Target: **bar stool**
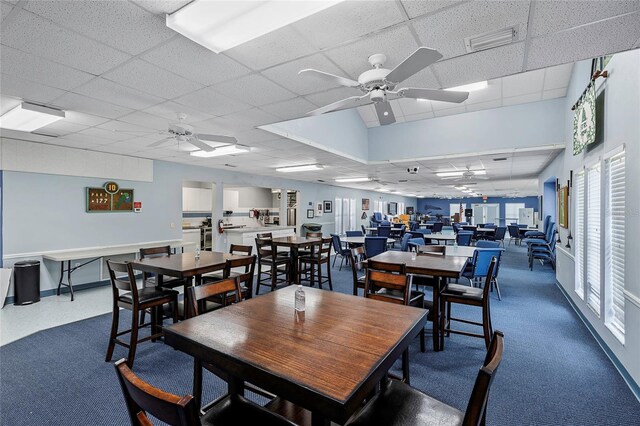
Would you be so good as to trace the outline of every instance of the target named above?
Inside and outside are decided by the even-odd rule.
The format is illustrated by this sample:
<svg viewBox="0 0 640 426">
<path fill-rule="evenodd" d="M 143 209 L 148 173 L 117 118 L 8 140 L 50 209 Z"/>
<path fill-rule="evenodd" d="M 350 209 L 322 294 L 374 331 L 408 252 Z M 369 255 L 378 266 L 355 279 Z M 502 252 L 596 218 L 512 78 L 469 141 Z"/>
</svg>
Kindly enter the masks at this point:
<svg viewBox="0 0 640 426">
<path fill-rule="evenodd" d="M 315 276 L 317 270 L 318 287 L 321 288 L 324 283 L 328 283 L 330 290 L 333 290 L 331 278 L 330 257 L 331 249 L 333 240 L 332 237 L 322 238 L 321 244 L 308 255 L 298 257 L 299 264 L 298 269 L 298 282 L 301 283 L 303 279 L 301 275 L 306 274 L 312 288 L 315 284 Z M 323 280 L 322 269 L 322 265 L 326 265 L 326 276 Z"/>
</svg>

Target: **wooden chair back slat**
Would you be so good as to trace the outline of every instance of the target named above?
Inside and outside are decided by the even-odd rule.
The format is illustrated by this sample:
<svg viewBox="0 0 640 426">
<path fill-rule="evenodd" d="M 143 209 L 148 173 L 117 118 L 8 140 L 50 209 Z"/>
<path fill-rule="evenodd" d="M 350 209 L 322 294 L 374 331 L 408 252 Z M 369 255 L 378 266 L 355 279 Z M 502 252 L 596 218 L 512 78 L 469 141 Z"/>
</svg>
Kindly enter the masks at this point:
<svg viewBox="0 0 640 426">
<path fill-rule="evenodd" d="M 244 255 L 251 256 L 252 254 L 253 247 L 249 245 L 230 244 L 229 254 Z"/>
<path fill-rule="evenodd" d="M 365 297 L 393 303 L 409 305 L 409 286 L 410 280 L 406 274 L 399 274 L 371 269 L 367 269 L 367 275 L 364 293 Z M 383 288 L 388 291 L 385 293 L 376 293 L 375 290 Z M 390 292 L 398 293 L 398 296 L 390 294 Z"/>
<path fill-rule="evenodd" d="M 148 248 L 140 248 L 139 252 L 141 259 L 152 257 L 157 257 L 165 255 L 171 255 L 171 249 L 169 245 L 165 245 L 167 246 L 163 246 Z"/>
<path fill-rule="evenodd" d="M 367 269 L 369 269 L 393 273 L 404 274 L 406 273 L 406 268 L 405 264 L 401 264 L 384 262 L 372 260 L 367 260 Z"/>
<path fill-rule="evenodd" d="M 236 268 L 240 268 L 244 267 L 245 272 L 237 276 L 240 285 L 244 284 L 247 288 L 252 289 L 252 284 L 255 270 L 255 266 L 257 257 L 255 254 L 250 257 L 235 259 L 228 259 L 225 264 L 225 267 L 223 273 L 223 278 L 229 278 L 233 269 Z"/>
<path fill-rule="evenodd" d="M 322 238 L 322 232 L 307 232 L 306 237 L 313 238 Z"/>
<path fill-rule="evenodd" d="M 119 290 L 132 292 L 133 296 L 133 300 L 137 300 L 137 287 L 134 272 L 131 264 L 127 262 L 118 262 L 107 260 L 107 264 L 113 291 L 117 299 L 119 292 Z"/>
<path fill-rule="evenodd" d="M 196 286 L 189 287 L 187 290 L 187 317 L 198 316 L 201 310 L 199 307 L 199 302 L 210 297 L 217 296 L 221 296 L 224 303 L 228 293 L 235 293 L 235 302 L 239 302 L 241 299 L 241 293 L 239 277 L 235 277 Z"/>
</svg>

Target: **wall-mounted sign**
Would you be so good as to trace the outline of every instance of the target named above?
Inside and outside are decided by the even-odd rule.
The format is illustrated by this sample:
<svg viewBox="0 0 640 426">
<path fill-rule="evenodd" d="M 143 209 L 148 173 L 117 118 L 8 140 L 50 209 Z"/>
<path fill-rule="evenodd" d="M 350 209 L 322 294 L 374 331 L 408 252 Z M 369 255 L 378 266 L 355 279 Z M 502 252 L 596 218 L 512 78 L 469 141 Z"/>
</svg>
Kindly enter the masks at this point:
<svg viewBox="0 0 640 426">
<path fill-rule="evenodd" d="M 108 182 L 101 188 L 95 188 L 87 187 L 86 192 L 87 196 L 86 201 L 86 212 L 130 212 L 134 210 L 133 199 L 133 189 L 121 189 L 117 183 L 113 182 Z"/>
<path fill-rule="evenodd" d="M 142 208 L 142 202 L 136 201 L 134 201 L 134 212 L 139 213 L 137 212 L 141 212 Z"/>
</svg>

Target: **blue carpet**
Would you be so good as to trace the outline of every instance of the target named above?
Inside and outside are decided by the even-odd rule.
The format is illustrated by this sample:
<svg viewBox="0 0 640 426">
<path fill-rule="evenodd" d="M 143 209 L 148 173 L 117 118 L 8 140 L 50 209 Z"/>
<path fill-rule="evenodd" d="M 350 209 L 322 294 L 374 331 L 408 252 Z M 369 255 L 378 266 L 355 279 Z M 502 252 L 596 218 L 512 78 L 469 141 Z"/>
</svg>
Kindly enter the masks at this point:
<svg viewBox="0 0 640 426">
<path fill-rule="evenodd" d="M 494 327 L 505 332 L 505 355 L 491 392 L 487 417 L 488 425 L 640 425 L 640 405 L 614 367 L 556 287 L 554 275 L 550 267 L 536 264 L 532 273 L 527 269 L 524 248 L 510 246 L 504 256 L 500 272 L 502 302 L 492 295 L 492 315 Z M 40 332 L 0 348 L 0 423 L 7 426 L 44 424 L 59 425 L 127 425 L 128 418 L 112 364 L 104 362 L 111 315 L 104 315 Z M 465 409 L 476 375 L 485 355 L 484 345 L 481 340 L 453 334 L 445 340 L 445 351 L 420 353 L 418 339 L 412 344 L 410 357 L 412 385 L 461 410 Z M 142 378 L 163 389 L 178 394 L 191 393 L 192 358 L 160 343 L 144 343 L 138 347 L 135 370 Z M 334 291 L 351 293 L 351 271 L 344 268 L 339 273 L 337 265 L 332 269 Z M 227 385 L 210 375 L 205 375 L 205 401 L 223 393 Z M 462 307 L 454 311 L 456 315 L 479 319 L 480 310 Z M 116 347 L 114 361 L 126 355 L 125 349 Z"/>
</svg>

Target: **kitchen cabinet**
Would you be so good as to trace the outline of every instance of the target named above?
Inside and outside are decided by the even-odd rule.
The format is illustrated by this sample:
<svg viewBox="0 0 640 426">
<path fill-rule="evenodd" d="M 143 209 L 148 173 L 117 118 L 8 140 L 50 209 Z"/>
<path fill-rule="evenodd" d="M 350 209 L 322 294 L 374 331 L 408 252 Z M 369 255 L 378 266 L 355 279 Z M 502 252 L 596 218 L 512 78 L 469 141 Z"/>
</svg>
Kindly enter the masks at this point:
<svg viewBox="0 0 640 426">
<path fill-rule="evenodd" d="M 183 241 L 190 242 L 194 243 L 194 246 L 185 247 L 184 250 L 186 252 L 193 252 L 196 246 L 200 246 L 201 242 L 201 229 L 184 229 L 183 232 Z"/>
<path fill-rule="evenodd" d="M 189 212 L 206 212 L 211 213 L 212 209 L 212 190 L 204 188 L 195 188 L 183 187 L 183 191 L 182 210 Z"/>
</svg>

